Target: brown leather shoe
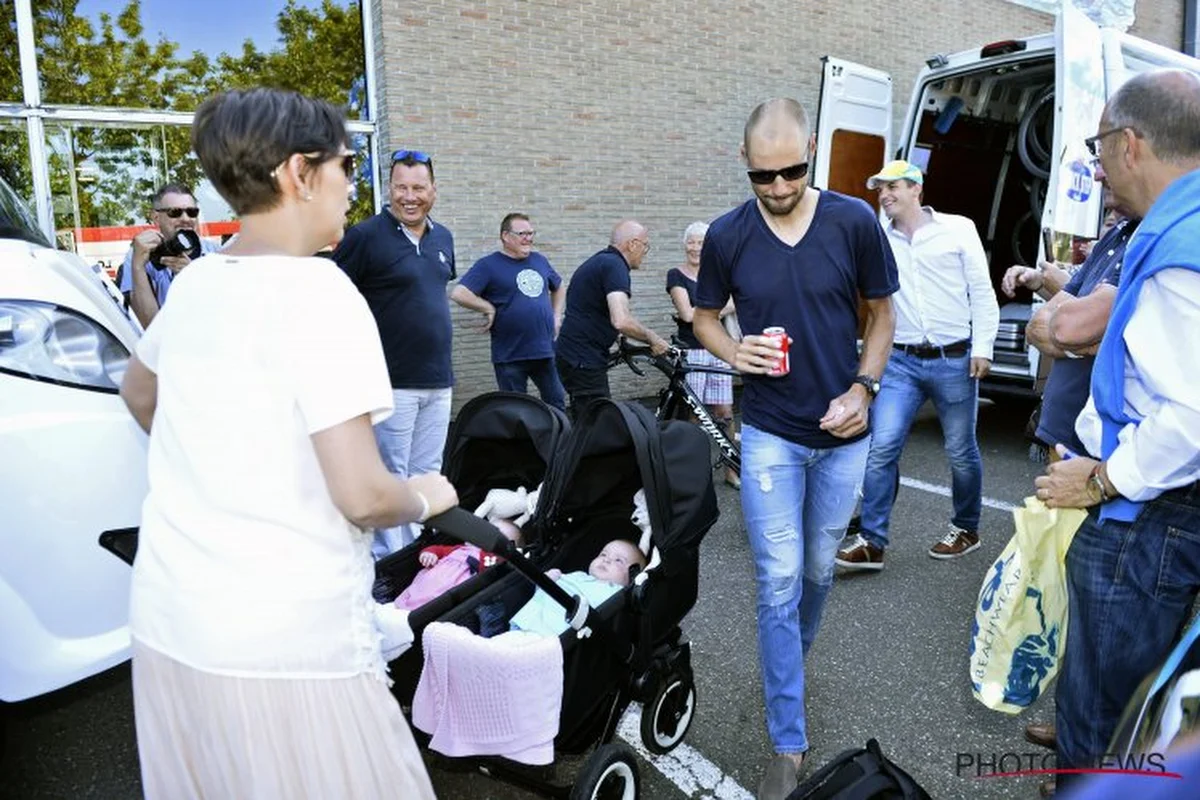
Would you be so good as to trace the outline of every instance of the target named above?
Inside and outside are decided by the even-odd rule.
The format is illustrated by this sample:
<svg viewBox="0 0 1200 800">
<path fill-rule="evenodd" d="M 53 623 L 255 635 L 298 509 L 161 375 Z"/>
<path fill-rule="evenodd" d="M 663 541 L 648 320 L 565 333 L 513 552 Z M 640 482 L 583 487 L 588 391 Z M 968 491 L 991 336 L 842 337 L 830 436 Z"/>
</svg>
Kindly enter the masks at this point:
<svg viewBox="0 0 1200 800">
<path fill-rule="evenodd" d="M 1050 798 L 1055 796 L 1056 792 L 1056 782 L 1053 778 L 1048 780 L 1044 781 L 1039 785 L 1039 795 L 1043 798 Z"/>
<path fill-rule="evenodd" d="M 1056 732 L 1054 723 L 1031 723 L 1026 726 L 1024 730 L 1024 738 L 1029 742 L 1035 745 L 1053 750 L 1056 749 Z"/>
<path fill-rule="evenodd" d="M 957 558 L 977 550 L 980 546 L 978 533 L 961 529 L 951 525 L 948 534 L 929 549 L 928 553 L 930 557 L 941 560 L 948 560 Z"/>
</svg>

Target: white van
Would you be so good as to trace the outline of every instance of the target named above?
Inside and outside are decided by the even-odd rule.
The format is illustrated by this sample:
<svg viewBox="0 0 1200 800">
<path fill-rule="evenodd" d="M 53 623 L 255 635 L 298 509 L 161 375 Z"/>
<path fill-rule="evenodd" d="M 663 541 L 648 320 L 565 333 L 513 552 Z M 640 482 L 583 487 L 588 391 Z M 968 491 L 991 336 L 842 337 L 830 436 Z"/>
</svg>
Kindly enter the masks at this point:
<svg viewBox="0 0 1200 800">
<path fill-rule="evenodd" d="M 1200 61 L 1116 30 L 1099 28 L 1069 3 L 1059 15 L 1054 33 L 994 43 L 948 56 L 934 54 L 917 76 L 902 136 L 892 143 L 892 81 L 887 73 L 831 57 L 825 57 L 816 128 L 818 137 L 813 170 L 815 185 L 861 197 L 877 208 L 875 193 L 865 189 L 865 179 L 891 158 L 906 158 L 926 172 L 924 202 L 939 210 L 973 218 L 989 257 L 992 280 L 1002 312 L 991 374 L 981 388 L 987 393 L 1039 393 L 1046 369 L 1039 371 L 1039 352 L 1025 344 L 1024 329 L 1037 298 L 1025 292 L 1013 300 L 999 292 L 1000 281 L 1011 264 L 1033 264 L 1045 255 L 1042 229 L 1052 232 L 1056 259 L 1069 262 L 1073 239 L 1096 239 L 1103 215 L 1100 185 L 1094 182 L 1094 165 L 1083 140 L 1095 133 L 1105 101 L 1132 75 L 1159 67 L 1181 67 L 1200 73 Z"/>
</svg>

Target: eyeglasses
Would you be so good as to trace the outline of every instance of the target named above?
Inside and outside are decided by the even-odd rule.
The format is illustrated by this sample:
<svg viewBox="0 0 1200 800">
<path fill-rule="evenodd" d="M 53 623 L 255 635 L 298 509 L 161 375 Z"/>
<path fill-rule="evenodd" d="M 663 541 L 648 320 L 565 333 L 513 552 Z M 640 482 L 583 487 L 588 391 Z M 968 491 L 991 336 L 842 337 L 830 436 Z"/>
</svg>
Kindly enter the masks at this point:
<svg viewBox="0 0 1200 800">
<path fill-rule="evenodd" d="M 392 152 L 392 162 L 411 161 L 422 164 L 430 164 L 432 160 L 431 156 L 422 151 L 416 150 L 401 149 Z"/>
<path fill-rule="evenodd" d="M 520 231 L 508 230 L 507 233 L 523 239 L 531 239 L 535 238 L 536 230 Z"/>
<path fill-rule="evenodd" d="M 1093 157 L 1099 158 L 1101 149 L 1100 144 L 1102 139 L 1116 133 L 1120 133 L 1127 129 L 1127 126 L 1110 129 L 1101 132 L 1084 140 L 1084 144 Z M 1135 135 L 1138 135 L 1135 129 Z"/>
<path fill-rule="evenodd" d="M 803 162 L 776 170 L 761 170 L 753 169 L 747 170 L 747 175 L 752 183 L 760 185 L 767 185 L 773 183 L 776 177 L 781 177 L 786 181 L 793 181 L 801 179 L 807 175 L 809 167 L 809 162 Z"/>
<path fill-rule="evenodd" d="M 640 243 L 642 247 L 644 252 L 650 252 L 651 246 L 648 240 L 638 239 L 633 240 Z"/>
<path fill-rule="evenodd" d="M 173 219 L 178 219 L 186 213 L 189 218 L 197 218 L 200 212 L 199 208 L 195 206 L 182 208 L 178 207 L 174 208 L 155 208 L 154 212 L 162 213 Z"/>
</svg>

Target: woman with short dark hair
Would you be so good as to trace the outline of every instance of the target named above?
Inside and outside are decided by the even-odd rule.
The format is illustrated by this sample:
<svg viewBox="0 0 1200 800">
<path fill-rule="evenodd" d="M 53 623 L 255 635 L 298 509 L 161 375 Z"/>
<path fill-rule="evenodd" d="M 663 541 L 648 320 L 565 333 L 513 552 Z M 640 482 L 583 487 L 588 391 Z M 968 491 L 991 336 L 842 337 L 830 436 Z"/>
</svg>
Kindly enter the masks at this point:
<svg viewBox="0 0 1200 800">
<path fill-rule="evenodd" d="M 407 725 L 390 693 L 373 616 L 371 537 L 364 529 L 423 520 L 456 504 L 455 491 L 440 474 L 398 480 L 383 466 L 370 425 L 391 413 L 391 389 L 376 326 L 363 298 L 335 264 L 312 254 L 340 237 L 348 208 L 353 161 L 342 116 L 329 104 L 284 91 L 256 89 L 222 93 L 204 101 L 194 117 L 193 144 L 209 180 L 241 217 L 241 233 L 226 250 L 197 259 L 174 283 L 171 302 L 155 317 L 131 360 L 121 393 L 138 422 L 149 434 L 149 484 L 131 590 L 134 704 L 144 790 L 147 797 L 313 798 L 433 798 L 433 791 Z"/>
</svg>

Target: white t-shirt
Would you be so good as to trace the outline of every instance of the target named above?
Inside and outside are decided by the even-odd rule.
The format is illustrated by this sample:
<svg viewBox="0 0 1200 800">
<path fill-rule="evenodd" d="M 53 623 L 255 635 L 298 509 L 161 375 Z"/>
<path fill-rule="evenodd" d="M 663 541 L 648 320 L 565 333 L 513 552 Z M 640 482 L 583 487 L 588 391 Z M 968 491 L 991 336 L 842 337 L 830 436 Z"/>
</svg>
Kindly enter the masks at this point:
<svg viewBox="0 0 1200 800">
<path fill-rule="evenodd" d="M 392 413 L 392 392 L 376 324 L 363 298 L 334 262 L 320 258 L 213 256 L 200 258 L 177 276 L 168 302 L 155 318 L 136 350 L 138 359 L 157 375 L 157 404 L 149 444 L 149 485 L 133 573 L 130 627 L 135 639 L 195 669 L 235 676 L 278 677 L 343 677 L 369 672 L 384 678 L 384 664 L 373 622 L 371 536 L 349 522 L 334 505 L 309 436 L 367 412 L 374 424 Z"/>
</svg>

